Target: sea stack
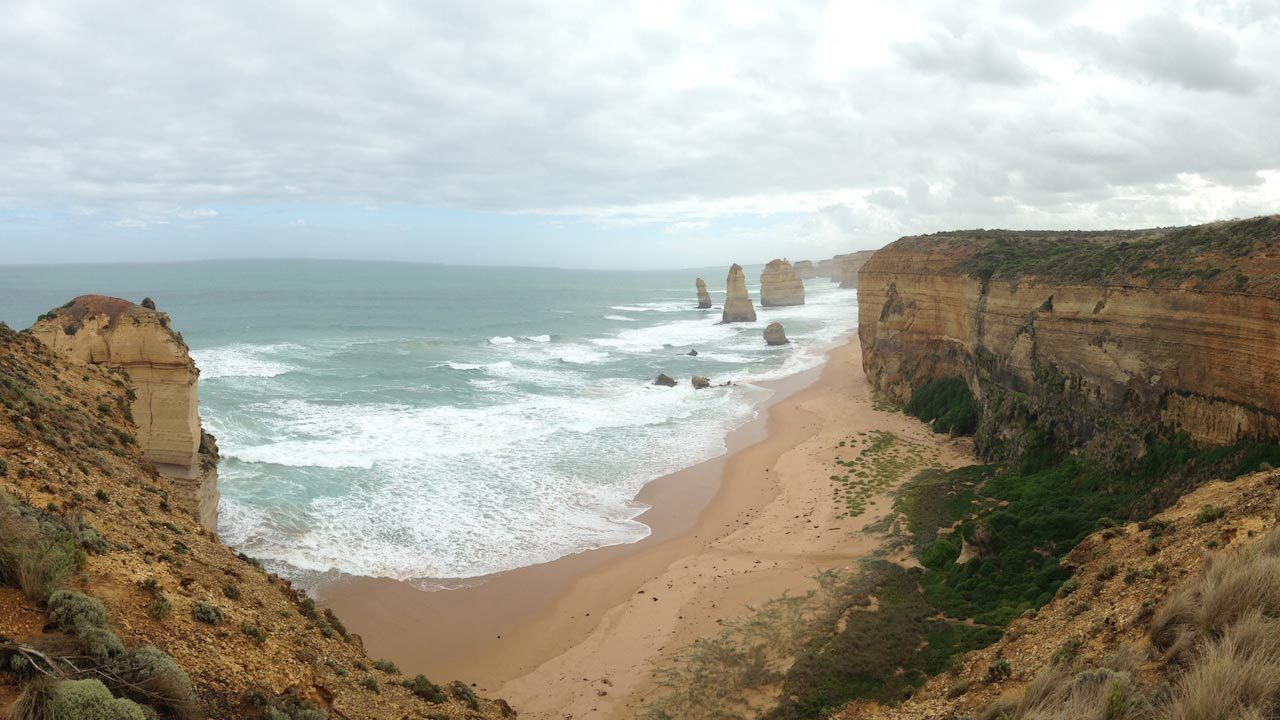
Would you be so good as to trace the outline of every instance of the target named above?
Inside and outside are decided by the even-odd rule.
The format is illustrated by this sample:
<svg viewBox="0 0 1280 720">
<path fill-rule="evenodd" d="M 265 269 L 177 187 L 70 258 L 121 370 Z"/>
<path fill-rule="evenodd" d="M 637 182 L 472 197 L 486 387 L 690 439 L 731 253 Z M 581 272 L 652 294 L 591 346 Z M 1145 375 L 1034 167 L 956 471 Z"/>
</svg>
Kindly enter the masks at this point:
<svg viewBox="0 0 1280 720">
<path fill-rule="evenodd" d="M 785 335 L 784 328 L 782 324 L 778 322 L 772 322 L 764 329 L 763 336 L 768 346 L 776 346 L 788 344 L 790 342 Z"/>
<path fill-rule="evenodd" d="M 712 308 L 712 301 L 703 278 L 696 278 L 696 287 L 698 303 L 697 307 L 700 309 Z"/>
<path fill-rule="evenodd" d="M 730 268 L 726 282 L 726 296 L 722 316 L 722 323 L 743 322 L 754 322 L 756 318 L 756 313 L 747 291 L 745 283 L 745 276 L 741 267 L 735 263 Z"/>
<path fill-rule="evenodd" d="M 858 288 L 858 275 L 864 264 L 875 254 L 874 250 L 856 252 L 842 256 L 843 260 L 840 266 L 838 277 L 833 275 L 833 281 L 838 281 L 841 288 L 854 289 Z"/>
<path fill-rule="evenodd" d="M 84 295 L 40 317 L 29 331 L 46 345 L 76 361 L 125 371 L 133 398 L 130 412 L 138 430 L 136 441 L 146 457 L 161 474 L 181 482 L 190 495 L 202 523 L 209 529 L 215 529 L 218 498 L 216 483 L 216 447 L 211 436 L 203 436 L 198 411 L 198 371 L 180 334 L 170 328 L 167 314 L 121 299 L 98 295 Z"/>
<path fill-rule="evenodd" d="M 801 280 L 810 279 L 816 276 L 816 269 L 812 261 L 806 260 L 801 260 L 793 264 L 793 268 L 796 274 Z"/>
<path fill-rule="evenodd" d="M 767 264 L 761 276 L 760 304 L 764 307 L 803 305 L 805 301 L 803 282 L 797 275 L 790 263 L 784 259 L 774 259 Z"/>
</svg>

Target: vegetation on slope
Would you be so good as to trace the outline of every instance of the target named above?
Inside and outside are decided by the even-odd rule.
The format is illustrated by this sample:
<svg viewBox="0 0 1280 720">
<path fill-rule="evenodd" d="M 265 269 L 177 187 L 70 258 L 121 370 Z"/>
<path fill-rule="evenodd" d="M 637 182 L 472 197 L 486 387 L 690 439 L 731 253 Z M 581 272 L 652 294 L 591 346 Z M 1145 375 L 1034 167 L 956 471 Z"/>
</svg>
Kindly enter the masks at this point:
<svg viewBox="0 0 1280 720">
<path fill-rule="evenodd" d="M 906 413 L 930 423 L 934 432 L 962 435 L 971 435 L 977 427 L 978 409 L 972 394 L 963 379 L 956 377 L 934 379 L 915 391 L 904 409 Z"/>
<path fill-rule="evenodd" d="M 1275 215 L 1186 227 L 1138 231 L 1062 232 L 966 231 L 948 234 L 978 245 L 978 251 L 961 264 L 960 271 L 983 280 L 1036 276 L 1075 282 L 1142 280 L 1151 285 L 1175 285 L 1193 279 L 1234 290 L 1250 289 L 1271 293 L 1280 288 L 1273 276 L 1256 274 L 1246 259 L 1280 243 L 1280 217 Z"/>
<path fill-rule="evenodd" d="M 170 502 L 177 488 L 144 460 L 134 440 L 128 374 L 70 362 L 32 337 L 0 325 L 0 599 L 0 619 L 6 625 L 0 643 L 0 712 L 10 706 L 17 717 L 186 718 L 199 717 L 278 720 L 322 720 L 332 714 L 350 718 L 422 717 L 447 718 L 510 716 L 505 704 L 482 701 L 461 683 L 441 688 L 423 678 L 387 683 L 396 674 L 375 670 L 358 637 L 348 632 L 333 614 L 204 531 L 190 511 Z"/>
</svg>

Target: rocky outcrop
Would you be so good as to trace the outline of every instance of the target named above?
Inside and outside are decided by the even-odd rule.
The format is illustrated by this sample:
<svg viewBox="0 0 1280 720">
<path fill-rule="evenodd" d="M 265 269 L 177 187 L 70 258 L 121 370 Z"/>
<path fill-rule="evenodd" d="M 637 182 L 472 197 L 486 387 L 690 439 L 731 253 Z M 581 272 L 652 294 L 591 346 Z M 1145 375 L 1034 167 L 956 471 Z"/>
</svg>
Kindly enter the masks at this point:
<svg viewBox="0 0 1280 720">
<path fill-rule="evenodd" d="M 745 276 L 741 267 L 735 263 L 730 268 L 726 282 L 726 296 L 722 316 L 722 323 L 743 322 L 754 322 L 756 318 L 756 313 L 745 284 Z"/>
<path fill-rule="evenodd" d="M 1134 457 L 1157 425 L 1186 432 L 1194 442 L 1211 446 L 1280 437 L 1280 215 L 1204 226 L 1125 232 L 1026 233 L 977 231 L 902 238 L 874 255 L 860 272 L 859 332 L 866 374 L 877 392 L 900 403 L 929 380 L 950 376 L 963 377 L 978 400 L 981 417 L 975 441 L 980 453 L 995 458 L 1016 454 L 1030 437 L 1050 437 L 1103 458 Z"/>
<path fill-rule="evenodd" d="M 782 324 L 778 322 L 772 322 L 764 329 L 763 336 L 767 345 L 772 346 L 784 345 L 789 343 Z"/>
<path fill-rule="evenodd" d="M 696 278 L 696 288 L 698 304 L 697 307 L 700 309 L 712 308 L 712 301 L 703 278 Z"/>
<path fill-rule="evenodd" d="M 825 259 L 818 262 L 814 267 L 813 276 L 816 277 L 829 277 L 832 271 L 833 259 Z"/>
<path fill-rule="evenodd" d="M 167 314 L 121 299 L 97 295 L 83 295 L 41 317 L 29 330 L 39 341 L 78 362 L 103 366 L 124 372 L 132 397 L 130 411 L 137 426 L 137 441 L 145 456 L 164 475 L 182 481 L 189 492 L 191 504 L 207 527 L 215 527 L 218 497 L 216 486 L 216 443 L 202 433 L 198 409 L 198 371 L 180 334 L 171 329 Z"/>
<path fill-rule="evenodd" d="M 652 384 L 656 386 L 673 387 L 677 385 L 677 381 L 666 374 L 659 374 L 655 379 Z"/>
<path fill-rule="evenodd" d="M 762 307 L 787 306 L 800 305 L 804 304 L 804 285 L 788 261 L 784 259 L 773 259 L 766 265 L 761 275 L 760 303 Z"/>
<path fill-rule="evenodd" d="M 854 289 L 858 288 L 858 275 L 860 270 L 876 251 L 868 250 L 848 254 L 835 256 L 832 267 L 831 280 L 839 283 L 841 288 Z"/>
<path fill-rule="evenodd" d="M 803 280 L 812 278 L 817 276 L 817 269 L 811 260 L 801 260 L 793 264 L 793 268 L 797 277 Z"/>
<path fill-rule="evenodd" d="M 709 388 L 711 384 L 709 379 L 703 376 L 693 375 L 691 378 L 691 383 L 694 389 L 702 389 Z"/>
</svg>

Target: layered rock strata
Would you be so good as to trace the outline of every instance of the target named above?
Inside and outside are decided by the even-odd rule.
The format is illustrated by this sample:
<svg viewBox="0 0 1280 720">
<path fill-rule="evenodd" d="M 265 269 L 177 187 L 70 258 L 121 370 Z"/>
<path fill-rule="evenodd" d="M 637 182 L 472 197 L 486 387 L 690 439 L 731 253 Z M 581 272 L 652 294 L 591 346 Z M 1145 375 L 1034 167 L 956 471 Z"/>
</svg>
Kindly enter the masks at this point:
<svg viewBox="0 0 1280 720">
<path fill-rule="evenodd" d="M 867 261 L 875 254 L 875 250 L 867 250 L 839 256 L 833 259 L 832 281 L 839 283 L 841 288 L 854 289 L 858 288 L 858 274 Z"/>
<path fill-rule="evenodd" d="M 712 308 L 712 301 L 703 278 L 696 278 L 696 288 L 698 305 L 696 306 L 700 309 Z"/>
<path fill-rule="evenodd" d="M 806 260 L 801 260 L 793 264 L 793 268 L 797 276 L 803 280 L 812 278 L 817 276 L 817 270 L 812 261 Z"/>
<path fill-rule="evenodd" d="M 900 403 L 931 379 L 958 375 L 966 381 L 979 403 L 981 417 L 976 442 L 979 452 L 992 457 L 1009 456 L 1047 436 L 1107 458 L 1134 457 L 1157 426 L 1184 432 L 1199 445 L 1225 445 L 1243 440 L 1280 440 L 1280 215 L 1203 226 L 1123 232 L 1023 233 L 984 230 L 902 238 L 874 255 L 860 271 L 859 331 L 866 374 L 877 392 Z"/>
<path fill-rule="evenodd" d="M 722 318 L 722 323 L 741 322 L 754 322 L 756 318 L 756 311 L 748 294 L 745 282 L 745 276 L 741 267 L 735 263 L 730 268 L 726 282 L 726 297 L 723 309 Z"/>
<path fill-rule="evenodd" d="M 766 265 L 761 275 L 760 303 L 762 307 L 803 305 L 805 300 L 803 282 L 797 275 L 790 263 L 784 259 L 773 259 Z"/>
<path fill-rule="evenodd" d="M 189 503 L 207 528 L 215 527 L 218 498 L 216 479 L 217 444 L 201 428 L 198 404 L 198 371 L 180 334 L 171 329 L 167 314 L 125 300 L 98 295 L 83 295 L 41 317 L 29 330 L 40 341 L 77 362 L 105 366 L 122 372 L 131 394 L 130 412 L 137 427 L 137 441 L 145 457 L 164 475 L 179 481 L 189 495 Z"/>
</svg>

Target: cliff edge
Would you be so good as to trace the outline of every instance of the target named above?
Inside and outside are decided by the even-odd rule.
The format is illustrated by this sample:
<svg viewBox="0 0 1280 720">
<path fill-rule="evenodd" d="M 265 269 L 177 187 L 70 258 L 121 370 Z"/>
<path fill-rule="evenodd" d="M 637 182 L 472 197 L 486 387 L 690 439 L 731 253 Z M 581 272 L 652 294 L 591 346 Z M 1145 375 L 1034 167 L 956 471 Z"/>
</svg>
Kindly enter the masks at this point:
<svg viewBox="0 0 1280 720">
<path fill-rule="evenodd" d="M 137 426 L 137 442 L 144 455 L 165 476 L 186 482 L 180 483 L 205 528 L 215 530 L 218 499 L 216 477 L 216 445 L 212 437 L 201 432 L 198 400 L 198 370 L 181 335 L 172 329 L 167 314 L 119 298 L 84 294 L 40 317 L 28 331 L 43 343 L 78 363 L 100 365 L 122 371 L 130 392 L 130 413 Z"/>
<path fill-rule="evenodd" d="M 1087 449 L 1098 459 L 1135 457 L 1155 425 L 1186 433 L 1198 445 L 1226 445 L 1243 441 L 1280 439 L 1280 252 L 1280 215 L 1190 227 L 1108 232 L 955 232 L 902 238 L 875 254 L 860 270 L 859 330 L 865 371 L 874 388 L 892 401 L 903 402 L 931 379 L 962 377 L 980 405 L 982 419 L 974 440 L 981 455 L 997 459 L 1015 456 L 1038 438 L 1049 437 L 1071 449 Z"/>
</svg>

